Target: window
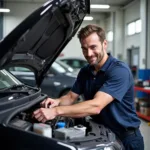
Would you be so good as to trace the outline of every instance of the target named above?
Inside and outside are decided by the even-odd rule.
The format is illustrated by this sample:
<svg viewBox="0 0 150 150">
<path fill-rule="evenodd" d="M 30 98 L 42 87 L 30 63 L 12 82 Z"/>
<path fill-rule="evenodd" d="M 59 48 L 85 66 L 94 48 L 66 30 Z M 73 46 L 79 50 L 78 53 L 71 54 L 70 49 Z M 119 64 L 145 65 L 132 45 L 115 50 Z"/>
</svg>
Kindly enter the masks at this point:
<svg viewBox="0 0 150 150">
<path fill-rule="evenodd" d="M 56 69 L 58 71 L 56 72 L 62 73 L 66 73 L 66 71 L 63 67 L 58 64 L 59 63 L 54 62 L 52 65 L 52 67 Z"/>
<path fill-rule="evenodd" d="M 6 70 L 0 70 L 0 90 L 3 89 L 8 88 L 15 85 L 19 85 L 23 84 L 19 81 Z"/>
<path fill-rule="evenodd" d="M 31 70 L 27 68 L 21 67 L 14 67 L 15 72 L 16 71 L 23 72 L 31 72 Z"/>
<path fill-rule="evenodd" d="M 128 26 L 128 35 L 131 35 L 135 34 L 135 22 L 131 22 L 133 23 L 129 23 Z"/>
<path fill-rule="evenodd" d="M 85 61 L 81 61 L 80 64 L 81 62 L 81 67 L 82 67 L 88 63 Z"/>
<path fill-rule="evenodd" d="M 127 34 L 129 35 L 133 35 L 137 33 L 140 33 L 142 29 L 142 22 L 140 18 L 139 20 L 137 20 L 128 24 L 127 27 Z"/>
<path fill-rule="evenodd" d="M 135 27 L 136 33 L 137 33 L 141 32 L 142 28 L 142 23 L 140 19 L 135 22 Z"/>
<path fill-rule="evenodd" d="M 73 68 L 80 68 L 81 66 L 80 61 L 76 60 L 75 60 L 71 62 L 73 63 L 71 64 L 75 67 Z"/>
<path fill-rule="evenodd" d="M 113 40 L 113 32 L 111 31 L 110 30 L 107 34 L 107 38 L 108 42 L 112 42 Z"/>
</svg>

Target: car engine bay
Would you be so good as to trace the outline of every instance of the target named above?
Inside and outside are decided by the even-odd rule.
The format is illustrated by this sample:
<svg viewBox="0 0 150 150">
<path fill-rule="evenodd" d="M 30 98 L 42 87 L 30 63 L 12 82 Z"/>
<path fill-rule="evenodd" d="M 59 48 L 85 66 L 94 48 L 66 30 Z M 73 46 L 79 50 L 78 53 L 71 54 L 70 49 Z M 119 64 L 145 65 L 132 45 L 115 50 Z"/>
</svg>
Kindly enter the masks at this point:
<svg viewBox="0 0 150 150">
<path fill-rule="evenodd" d="M 35 105 L 35 106 L 31 108 L 28 110 L 21 112 L 14 117 L 13 117 L 9 123 L 9 126 L 11 126 L 22 130 L 36 133 L 46 137 L 51 138 L 57 139 L 62 141 L 72 143 L 79 146 L 84 145 L 89 145 L 90 142 L 92 145 L 109 142 L 116 141 L 116 137 L 114 133 L 110 130 L 106 128 L 102 125 L 100 125 L 92 121 L 90 117 L 76 119 L 64 117 L 58 117 L 45 123 L 41 123 L 36 120 L 32 117 L 32 112 L 37 109 L 40 105 Z"/>
<path fill-rule="evenodd" d="M 21 85 L 23 86 L 17 86 L 7 90 L 1 91 L 0 101 L 1 101 L 0 105 L 0 109 L 6 109 L 5 113 L 0 115 L 3 116 L 3 124 L 8 127 L 17 129 L 18 130 L 22 130 L 22 131 L 40 135 L 42 137 L 53 138 L 51 139 L 59 140 L 64 142 L 73 144 L 78 147 L 80 148 L 85 147 L 93 147 L 96 145 L 102 145 L 100 144 L 107 146 L 111 143 L 116 149 L 120 150 L 121 146 L 121 144 L 119 140 L 113 132 L 109 129 L 93 121 L 91 117 L 79 118 L 73 119 L 75 118 L 60 117 L 56 117 L 55 119 L 48 121 L 44 123 L 38 122 L 33 116 L 33 112 L 41 107 L 40 103 L 48 96 L 46 95 L 41 93 L 40 89 L 33 88 L 25 85 Z M 11 105 L 11 110 L 10 108 Z"/>
</svg>

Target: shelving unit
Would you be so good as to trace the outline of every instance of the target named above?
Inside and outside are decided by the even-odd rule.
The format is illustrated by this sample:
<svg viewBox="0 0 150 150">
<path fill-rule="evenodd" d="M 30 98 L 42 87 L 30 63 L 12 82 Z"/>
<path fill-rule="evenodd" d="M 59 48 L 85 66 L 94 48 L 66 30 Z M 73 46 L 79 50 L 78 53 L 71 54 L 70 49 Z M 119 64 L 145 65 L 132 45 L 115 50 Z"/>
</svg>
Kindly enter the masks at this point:
<svg viewBox="0 0 150 150">
<path fill-rule="evenodd" d="M 139 112 L 137 112 L 137 114 L 139 117 L 148 121 L 150 121 L 150 116 L 146 116 L 142 114 Z"/>
<path fill-rule="evenodd" d="M 150 94 L 150 89 L 146 89 L 142 87 L 135 86 L 134 89 L 136 91 L 144 92 L 148 94 Z M 137 115 L 141 118 L 145 120 L 150 121 L 150 116 L 146 116 L 142 114 L 139 112 L 137 112 Z"/>
<path fill-rule="evenodd" d="M 135 91 L 139 91 L 144 92 L 148 94 L 150 94 L 150 89 L 147 89 L 140 87 L 135 86 L 134 89 Z"/>
</svg>

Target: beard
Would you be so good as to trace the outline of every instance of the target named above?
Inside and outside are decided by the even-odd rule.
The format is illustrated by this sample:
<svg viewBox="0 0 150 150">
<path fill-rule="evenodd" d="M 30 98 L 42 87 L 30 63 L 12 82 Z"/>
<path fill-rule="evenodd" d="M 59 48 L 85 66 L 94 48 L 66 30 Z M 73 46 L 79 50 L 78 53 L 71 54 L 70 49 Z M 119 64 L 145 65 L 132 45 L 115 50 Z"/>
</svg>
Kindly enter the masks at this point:
<svg viewBox="0 0 150 150">
<path fill-rule="evenodd" d="M 93 56 L 89 58 L 89 56 L 87 59 L 88 63 L 92 66 L 96 66 L 101 62 L 104 57 L 104 51 L 102 46 L 102 49 L 101 54 L 100 52 L 97 56 L 97 60 L 96 58 L 95 62 L 92 63 L 90 60 Z M 96 57 L 96 56 L 95 55 L 95 57 Z"/>
</svg>

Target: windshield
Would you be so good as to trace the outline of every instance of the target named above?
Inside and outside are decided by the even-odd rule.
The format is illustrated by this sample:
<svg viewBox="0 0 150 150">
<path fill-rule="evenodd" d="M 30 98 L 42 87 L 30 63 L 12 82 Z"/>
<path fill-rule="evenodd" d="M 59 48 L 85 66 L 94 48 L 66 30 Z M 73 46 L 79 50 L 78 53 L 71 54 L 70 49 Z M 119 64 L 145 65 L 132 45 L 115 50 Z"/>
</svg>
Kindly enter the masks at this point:
<svg viewBox="0 0 150 150">
<path fill-rule="evenodd" d="M 66 73 L 67 72 L 62 66 L 55 62 L 52 64 L 52 66 L 57 72 L 62 73 Z"/>
<path fill-rule="evenodd" d="M 0 70 L 0 90 L 3 89 L 11 87 L 17 85 L 21 85 L 22 83 L 13 76 L 7 71 L 3 69 L 4 70 Z"/>
<path fill-rule="evenodd" d="M 69 72 L 73 72 L 74 71 L 72 67 L 71 67 L 65 63 L 61 61 L 57 60 L 55 61 L 61 66 L 68 72 L 69 70 Z"/>
</svg>

